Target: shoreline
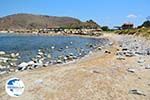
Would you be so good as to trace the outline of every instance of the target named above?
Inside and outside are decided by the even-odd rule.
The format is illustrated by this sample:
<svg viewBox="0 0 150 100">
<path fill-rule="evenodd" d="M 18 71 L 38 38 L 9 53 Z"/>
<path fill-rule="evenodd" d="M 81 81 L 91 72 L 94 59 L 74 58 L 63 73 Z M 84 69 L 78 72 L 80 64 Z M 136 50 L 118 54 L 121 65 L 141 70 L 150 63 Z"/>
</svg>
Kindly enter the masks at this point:
<svg viewBox="0 0 150 100">
<path fill-rule="evenodd" d="M 31 33 L 0 33 L 0 36 L 2 34 L 6 35 L 4 34 L 7 34 L 10 35 L 8 34 L 12 35 L 25 36 L 74 36 L 87 37 L 96 37 L 94 38 L 101 36 L 103 36 L 103 32 L 98 36 L 94 35 L 90 35 L 86 34 L 88 35 L 80 34 L 73 34 L 65 33 L 67 34 L 61 33 L 57 34 L 59 33 L 37 33 L 39 34 Z"/>
<path fill-rule="evenodd" d="M 4 51 L 0 51 L 0 55 L 2 60 L 1 63 L 1 64 L 3 64 L 4 61 L 3 60 L 7 59 L 7 63 L 9 59 L 9 63 L 6 65 L 2 65 L 0 69 L 1 71 L 0 75 L 6 75 L 4 74 L 14 73 L 20 71 L 29 70 L 33 70 L 38 68 L 45 67 L 53 65 L 62 64 L 74 61 L 74 60 L 83 58 L 91 52 L 95 51 L 100 46 L 107 46 L 110 41 L 106 39 L 107 43 L 103 45 L 104 44 L 97 44 L 97 45 L 92 43 L 93 44 L 88 44 L 92 46 L 89 48 L 93 48 L 93 49 L 89 51 L 90 52 L 84 55 L 81 54 L 81 56 L 77 56 L 77 55 L 72 53 L 64 55 L 59 59 L 60 58 L 54 59 L 49 59 L 48 55 L 49 57 L 49 54 L 51 58 L 51 54 L 47 53 L 41 49 L 38 49 L 38 52 L 36 56 L 37 57 L 39 58 L 34 58 L 29 61 L 24 61 L 18 62 L 18 60 L 22 58 L 20 55 L 20 53 L 18 52 L 12 53 L 14 52 L 9 52 L 9 53 Z M 91 36 L 93 37 L 89 36 L 85 36 L 73 35 L 69 35 L 66 37 L 80 37 L 85 38 L 100 39 L 104 39 L 106 38 Z M 10 71 L 2 71 L 6 69 L 2 66 L 9 66 L 8 70 Z M 20 35 L 20 33 L 19 36 L 27 36 L 25 35 Z M 18 34 L 10 34 L 13 35 L 18 35 Z M 9 57 L 5 58 L 5 56 L 6 55 Z M 14 63 L 14 60 L 16 60 L 16 63 Z M 29 36 L 33 36 L 33 35 L 27 35 Z M 41 59 L 45 59 L 45 61 L 44 61 Z M 59 35 L 54 35 L 57 36 L 61 36 Z M 37 35 L 34 35 L 34 37 L 35 36 Z M 95 45 L 95 47 L 93 46 Z M 40 55 L 40 59 L 39 57 Z M 11 61 L 12 59 L 12 63 Z M 8 35 L 9 37 L 9 34 Z M 46 57 L 48 58 L 45 58 Z"/>
<path fill-rule="evenodd" d="M 149 88 L 150 80 L 149 82 L 150 76 L 150 69 L 149 71 L 150 65 L 150 56 L 144 52 L 141 48 L 145 49 L 150 47 L 149 42 L 143 38 L 139 38 L 132 36 L 116 35 L 108 34 L 104 34 L 103 37 L 107 38 L 113 42 L 111 46 L 107 48 L 103 48 L 102 50 L 95 51 L 91 53 L 86 56 L 69 63 L 57 65 L 52 65 L 48 67 L 35 69 L 30 71 L 27 70 L 22 72 L 13 73 L 9 75 L 3 76 L 1 82 L 2 84 L 0 94 L 1 99 L 8 99 L 13 100 L 16 98 L 11 98 L 6 94 L 4 89 L 5 81 L 6 80 L 12 77 L 19 77 L 25 84 L 25 91 L 22 96 L 18 98 L 19 100 L 26 99 L 37 99 L 41 97 L 47 100 L 50 99 L 56 100 L 59 99 L 63 99 L 68 100 L 72 98 L 80 100 L 87 99 L 93 99 L 95 100 L 100 99 L 105 100 L 109 100 L 113 98 L 114 100 L 118 99 L 127 100 L 125 99 L 136 100 L 148 100 L 150 97 Z M 136 53 L 133 47 L 135 47 L 138 46 L 139 52 Z M 125 50 L 129 49 L 130 53 L 128 55 L 128 51 Z M 131 54 L 135 53 L 135 55 Z"/>
</svg>

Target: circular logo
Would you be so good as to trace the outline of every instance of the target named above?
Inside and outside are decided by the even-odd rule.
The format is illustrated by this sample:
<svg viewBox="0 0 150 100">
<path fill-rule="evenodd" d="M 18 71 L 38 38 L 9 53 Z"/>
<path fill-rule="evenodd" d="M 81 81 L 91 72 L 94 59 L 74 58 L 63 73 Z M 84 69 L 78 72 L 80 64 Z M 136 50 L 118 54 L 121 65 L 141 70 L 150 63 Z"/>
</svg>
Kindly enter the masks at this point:
<svg viewBox="0 0 150 100">
<path fill-rule="evenodd" d="M 5 87 L 5 89 L 8 94 L 9 95 L 13 97 L 17 97 L 21 95 L 22 95 L 23 91 L 24 93 L 24 87 L 25 89 L 24 83 L 18 78 L 12 78 L 8 80 L 7 81 Z"/>
</svg>

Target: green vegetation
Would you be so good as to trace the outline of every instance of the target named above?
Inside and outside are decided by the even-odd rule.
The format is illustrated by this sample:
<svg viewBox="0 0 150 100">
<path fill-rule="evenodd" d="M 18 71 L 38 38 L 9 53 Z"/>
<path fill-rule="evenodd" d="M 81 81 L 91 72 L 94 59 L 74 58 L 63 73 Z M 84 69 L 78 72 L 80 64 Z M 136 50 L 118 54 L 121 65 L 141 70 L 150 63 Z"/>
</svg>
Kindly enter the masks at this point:
<svg viewBox="0 0 150 100">
<path fill-rule="evenodd" d="M 119 30 L 116 31 L 117 34 L 126 34 L 130 35 L 143 36 L 147 38 L 150 38 L 150 28 L 143 27 L 141 28 L 133 29 Z"/>
<path fill-rule="evenodd" d="M 100 28 L 104 31 L 109 31 L 110 30 L 108 26 L 103 26 Z"/>
<path fill-rule="evenodd" d="M 150 27 L 150 21 L 148 20 L 146 21 L 142 24 L 142 27 Z"/>
<path fill-rule="evenodd" d="M 121 34 L 126 34 L 130 35 L 143 36 L 150 39 L 150 19 L 148 16 L 147 19 L 144 23 L 143 21 L 143 23 L 140 27 L 139 25 L 138 28 L 128 29 L 122 30 L 118 30 L 114 33 Z"/>
<path fill-rule="evenodd" d="M 96 29 L 101 27 L 97 24 L 97 23 L 92 20 L 88 20 L 90 21 L 82 22 L 78 22 L 65 25 L 62 25 L 61 28 L 70 29 L 84 29 L 82 28 L 89 29 Z"/>
</svg>

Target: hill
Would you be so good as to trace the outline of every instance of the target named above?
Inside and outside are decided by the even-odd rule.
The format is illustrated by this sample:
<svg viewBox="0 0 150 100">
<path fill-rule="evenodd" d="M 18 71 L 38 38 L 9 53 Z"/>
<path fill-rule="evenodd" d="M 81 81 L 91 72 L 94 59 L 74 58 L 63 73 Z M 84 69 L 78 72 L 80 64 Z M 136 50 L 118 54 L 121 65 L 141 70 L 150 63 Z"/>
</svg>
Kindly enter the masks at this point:
<svg viewBox="0 0 150 100">
<path fill-rule="evenodd" d="M 95 22 L 91 20 L 90 20 L 86 22 L 82 22 L 78 19 L 70 17 L 61 17 L 53 16 L 41 15 L 25 14 L 14 14 L 12 15 L 11 15 L 0 18 L 0 29 L 25 29 L 42 28 L 54 28 L 58 27 L 67 28 L 82 28 L 86 27 L 90 28 L 93 27 L 91 28 L 99 27 L 99 25 Z"/>
<path fill-rule="evenodd" d="M 122 30 L 117 30 L 116 33 L 119 34 L 133 35 L 140 36 L 144 36 L 146 38 L 150 38 L 150 28 L 148 27 L 143 27 L 141 28 L 130 29 Z"/>
</svg>

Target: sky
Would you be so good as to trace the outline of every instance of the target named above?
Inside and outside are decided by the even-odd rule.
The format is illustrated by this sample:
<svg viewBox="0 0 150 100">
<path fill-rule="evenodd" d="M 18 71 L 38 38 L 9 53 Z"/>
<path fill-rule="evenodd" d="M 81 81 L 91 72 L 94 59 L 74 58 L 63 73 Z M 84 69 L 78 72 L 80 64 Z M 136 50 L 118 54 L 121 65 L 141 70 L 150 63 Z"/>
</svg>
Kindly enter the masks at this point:
<svg viewBox="0 0 150 100">
<path fill-rule="evenodd" d="M 2 17 L 13 14 L 20 13 L 38 14 L 54 16 L 68 16 L 77 18 L 81 20 L 81 21 L 85 21 L 91 19 L 95 21 L 100 25 L 102 26 L 106 26 L 106 25 L 110 27 L 117 26 L 119 26 L 123 24 L 128 22 L 133 23 L 137 26 L 137 25 L 141 25 L 143 21 L 145 21 L 147 16 L 150 16 L 150 0 L 0 0 L 0 17 Z"/>
</svg>

